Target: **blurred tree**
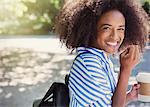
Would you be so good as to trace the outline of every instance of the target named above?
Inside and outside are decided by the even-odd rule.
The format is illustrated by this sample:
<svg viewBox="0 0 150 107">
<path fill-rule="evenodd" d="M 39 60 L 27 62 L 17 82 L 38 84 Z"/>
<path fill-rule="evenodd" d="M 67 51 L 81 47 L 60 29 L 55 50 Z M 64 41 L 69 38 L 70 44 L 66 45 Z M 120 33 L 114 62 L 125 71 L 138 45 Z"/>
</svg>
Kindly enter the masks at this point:
<svg viewBox="0 0 150 107">
<path fill-rule="evenodd" d="M 150 17 L 150 2 L 146 1 L 143 6 L 144 9 L 148 14 Z"/>
<path fill-rule="evenodd" d="M 53 28 L 55 17 L 58 12 L 64 1 L 65 0 L 0 0 L 0 34 L 48 34 Z"/>
<path fill-rule="evenodd" d="M 62 5 L 63 5 L 64 1 L 68 1 L 66 0 L 0 0 L 0 34 L 18 35 L 21 34 L 47 34 L 51 33 L 52 30 L 54 25 L 55 17 L 57 14 Z M 150 0 L 141 0 L 142 5 L 143 3 L 143 7 L 149 14 L 150 10 Z"/>
</svg>

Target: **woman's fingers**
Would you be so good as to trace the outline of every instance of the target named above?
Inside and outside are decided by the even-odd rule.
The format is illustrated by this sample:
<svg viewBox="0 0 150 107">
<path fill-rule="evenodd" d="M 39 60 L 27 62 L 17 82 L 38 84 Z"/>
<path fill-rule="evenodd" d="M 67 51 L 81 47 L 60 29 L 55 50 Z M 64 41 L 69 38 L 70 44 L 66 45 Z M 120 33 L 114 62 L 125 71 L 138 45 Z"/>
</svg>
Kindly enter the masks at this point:
<svg viewBox="0 0 150 107">
<path fill-rule="evenodd" d="M 135 58 L 136 64 L 138 64 L 140 59 L 140 53 L 138 45 L 136 45 L 135 48 Z"/>
<path fill-rule="evenodd" d="M 133 58 L 136 62 L 137 58 L 137 46 L 135 45 L 134 49 L 135 49 Z"/>
<path fill-rule="evenodd" d="M 134 84 L 133 86 L 133 90 L 138 90 L 140 88 L 140 84 Z"/>
<path fill-rule="evenodd" d="M 121 53 L 121 57 L 123 57 L 128 53 L 128 49 L 127 48 Z"/>
<path fill-rule="evenodd" d="M 138 45 L 134 45 L 130 46 L 130 48 L 129 55 L 131 59 L 132 60 L 136 63 L 134 64 L 137 64 L 139 63 L 140 54 Z"/>
<path fill-rule="evenodd" d="M 124 53 L 121 53 L 120 59 L 121 67 L 125 68 L 129 68 L 130 70 L 134 68 L 139 62 L 140 54 L 138 45 L 131 45 L 127 47 L 123 52 Z"/>
<path fill-rule="evenodd" d="M 138 44 L 137 46 L 137 56 L 138 64 L 140 61 L 140 50 Z"/>
<path fill-rule="evenodd" d="M 121 55 L 124 57 L 126 57 L 130 55 L 132 53 L 133 49 L 131 49 L 132 47 L 132 45 L 129 46 L 123 51 Z"/>
</svg>

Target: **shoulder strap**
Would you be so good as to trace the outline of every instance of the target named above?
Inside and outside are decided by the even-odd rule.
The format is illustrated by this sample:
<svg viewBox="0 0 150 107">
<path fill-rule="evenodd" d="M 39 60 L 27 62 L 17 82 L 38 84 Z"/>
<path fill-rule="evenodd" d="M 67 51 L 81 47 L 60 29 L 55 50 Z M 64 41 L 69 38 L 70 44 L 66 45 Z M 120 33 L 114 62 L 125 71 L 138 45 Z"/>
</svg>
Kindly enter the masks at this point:
<svg viewBox="0 0 150 107">
<path fill-rule="evenodd" d="M 53 83 L 46 93 L 44 97 L 42 99 L 38 107 L 41 107 L 44 102 L 52 98 L 54 96 L 50 96 L 53 92 L 54 91 L 55 83 Z"/>
<path fill-rule="evenodd" d="M 70 74 L 67 74 L 65 77 L 65 83 L 68 87 L 69 82 L 69 78 Z"/>
</svg>

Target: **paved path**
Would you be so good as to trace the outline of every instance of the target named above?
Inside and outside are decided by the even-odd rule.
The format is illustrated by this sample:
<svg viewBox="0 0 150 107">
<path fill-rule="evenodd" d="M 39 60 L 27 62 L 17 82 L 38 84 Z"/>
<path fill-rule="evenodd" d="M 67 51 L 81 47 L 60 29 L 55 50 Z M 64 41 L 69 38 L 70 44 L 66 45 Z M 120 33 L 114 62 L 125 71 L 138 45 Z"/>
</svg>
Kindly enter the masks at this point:
<svg viewBox="0 0 150 107">
<path fill-rule="evenodd" d="M 28 38 L 12 39 L 0 39 L 0 107 L 32 107 L 32 104 L 34 100 L 42 97 L 53 81 L 64 81 L 64 77 L 68 72 L 70 68 L 72 61 L 75 56 L 69 54 L 68 50 L 61 46 L 58 39 L 54 37 L 50 38 Z M 144 103 L 134 102 L 127 106 L 130 107 L 150 107 L 150 103 Z"/>
</svg>

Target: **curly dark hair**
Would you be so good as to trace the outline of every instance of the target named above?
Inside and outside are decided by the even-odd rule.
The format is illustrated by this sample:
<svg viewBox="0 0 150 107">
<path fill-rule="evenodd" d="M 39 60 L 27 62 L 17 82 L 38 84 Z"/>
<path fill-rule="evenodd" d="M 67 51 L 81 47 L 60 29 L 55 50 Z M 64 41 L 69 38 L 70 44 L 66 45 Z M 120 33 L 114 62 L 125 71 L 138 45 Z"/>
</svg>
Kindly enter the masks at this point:
<svg viewBox="0 0 150 107">
<path fill-rule="evenodd" d="M 73 50 L 80 46 L 89 47 L 91 46 L 94 41 L 96 41 L 97 35 L 97 23 L 99 19 L 102 14 L 111 10 L 117 10 L 121 12 L 124 15 L 126 23 L 125 36 L 124 40 L 120 48 L 124 47 L 130 44 L 135 44 L 139 45 L 142 51 L 145 45 L 146 36 L 147 36 L 149 31 L 148 26 L 149 28 L 148 16 L 142 7 L 140 3 L 137 2 L 137 0 L 73 0 L 72 2 L 68 2 L 71 0 L 68 0 L 58 15 L 55 29 L 57 34 L 60 36 L 60 40 L 66 45 L 68 49 L 73 49 Z"/>
</svg>

